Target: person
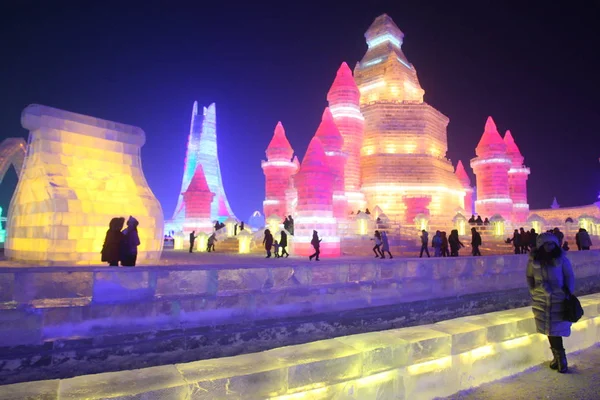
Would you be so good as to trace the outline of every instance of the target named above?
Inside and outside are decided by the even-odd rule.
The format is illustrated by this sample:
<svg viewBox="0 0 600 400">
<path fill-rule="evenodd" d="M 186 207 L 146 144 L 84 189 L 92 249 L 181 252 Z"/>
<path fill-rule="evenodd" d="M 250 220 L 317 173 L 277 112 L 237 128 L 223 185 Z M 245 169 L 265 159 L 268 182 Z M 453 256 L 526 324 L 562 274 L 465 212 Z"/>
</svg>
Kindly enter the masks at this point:
<svg viewBox="0 0 600 400">
<path fill-rule="evenodd" d="M 489 226 L 490 222 L 488 218 L 486 216 L 483 222 L 483 224 L 487 226 L 488 224 Z"/>
<path fill-rule="evenodd" d="M 190 245 L 189 252 L 192 253 L 193 251 L 195 240 L 198 237 L 195 235 L 195 231 L 192 231 L 190 234 L 189 239 Z"/>
<path fill-rule="evenodd" d="M 309 260 L 313 260 L 311 259 L 315 257 L 316 261 L 319 261 L 320 249 L 320 243 L 323 239 L 319 239 L 317 230 L 313 230 L 313 234 L 312 238 L 311 243 L 315 251 L 315 253 L 309 256 Z"/>
<path fill-rule="evenodd" d="M 284 229 L 288 231 L 289 233 L 290 229 L 290 222 L 288 218 L 287 216 L 283 222 L 283 225 Z"/>
<path fill-rule="evenodd" d="M 368 215 L 370 215 L 371 214 L 368 208 L 365 209 L 365 214 Z"/>
<path fill-rule="evenodd" d="M 293 236 L 294 234 L 294 220 L 292 216 L 290 215 L 288 215 L 289 225 L 290 229 L 287 231 Z"/>
<path fill-rule="evenodd" d="M 390 251 L 390 249 L 388 237 L 386 232 L 382 230 L 381 234 L 382 244 L 380 251 L 382 255 L 381 258 L 384 259 L 385 257 L 385 253 L 387 252 L 391 260 L 393 257 Z"/>
<path fill-rule="evenodd" d="M 473 214 L 470 219 L 469 218 L 468 222 L 470 225 L 474 225 L 476 222 L 475 216 Z"/>
<path fill-rule="evenodd" d="M 280 246 L 278 241 L 276 240 L 273 241 L 273 246 L 275 258 L 279 258 L 280 257 L 279 252 L 279 248 Z"/>
<path fill-rule="evenodd" d="M 582 228 L 581 227 L 576 235 L 576 241 L 578 248 L 578 250 L 589 250 L 592 245 L 591 239 L 586 229 Z"/>
<path fill-rule="evenodd" d="M 243 231 L 244 229 L 244 221 L 241 221 L 240 224 L 240 231 Z"/>
<path fill-rule="evenodd" d="M 458 231 L 457 229 L 453 229 L 450 234 L 448 238 L 448 240 L 450 248 L 450 256 L 453 257 L 458 257 L 460 248 L 464 247 L 459 238 Z"/>
<path fill-rule="evenodd" d="M 521 236 L 518 229 L 515 229 L 512 238 L 508 239 L 508 243 L 512 242 L 514 249 L 514 254 L 521 254 L 521 247 L 522 249 L 521 242 Z"/>
<path fill-rule="evenodd" d="M 283 231 L 282 229 L 279 244 L 279 245 L 281 249 L 281 257 L 286 256 L 286 258 L 289 257 L 289 254 L 286 249 L 288 242 L 287 234 L 284 229 Z"/>
<path fill-rule="evenodd" d="M 532 228 L 529 232 L 529 237 L 528 235 L 529 241 L 529 248 L 532 250 L 534 250 L 537 245 L 537 241 L 538 233 L 537 234 L 534 228 Z"/>
<path fill-rule="evenodd" d="M 238 226 L 237 222 L 234 226 L 234 236 L 237 236 Z"/>
<path fill-rule="evenodd" d="M 375 230 L 373 239 L 370 239 L 375 241 L 375 246 L 373 247 L 373 251 L 375 254 L 375 258 L 384 258 L 384 256 L 380 248 L 382 243 L 381 236 L 380 232 L 377 230 Z"/>
<path fill-rule="evenodd" d="M 115 218 L 112 218 L 109 224 L 109 228 L 106 234 L 104 243 L 101 252 L 101 262 L 108 262 L 109 266 L 118 266 L 120 259 L 120 246 L 124 239 L 123 234 L 121 231 L 125 223 L 125 218 L 119 217 Z"/>
<path fill-rule="evenodd" d="M 215 232 L 213 232 L 209 237 L 207 241 L 207 252 L 211 252 L 211 251 L 215 252 L 215 242 L 217 241 Z"/>
<path fill-rule="evenodd" d="M 477 231 L 475 227 L 473 227 L 472 229 L 471 227 L 472 237 L 471 245 L 472 247 L 472 255 L 475 256 L 481 256 L 481 254 L 479 248 L 482 244 L 482 240 L 481 235 Z"/>
<path fill-rule="evenodd" d="M 434 257 L 441 257 L 442 253 L 442 249 L 441 251 L 442 245 L 441 233 L 438 229 L 432 239 L 432 246 L 434 249 Z"/>
<path fill-rule="evenodd" d="M 520 232 L 521 250 L 521 254 L 526 254 L 529 250 L 530 239 L 530 235 L 529 231 L 525 231 L 523 227 L 520 227 Z"/>
<path fill-rule="evenodd" d="M 270 258 L 271 256 L 271 249 L 273 245 L 273 237 L 269 229 L 266 229 L 264 232 L 263 244 L 265 248 L 267 254 L 266 258 Z"/>
<path fill-rule="evenodd" d="M 423 229 L 422 231 L 421 240 L 420 258 L 422 258 L 423 254 L 424 250 L 429 258 L 430 256 L 430 254 L 428 250 L 428 233 L 427 231 Z"/>
<path fill-rule="evenodd" d="M 475 221 L 476 224 L 480 226 L 483 225 L 483 221 L 480 215 L 478 215 Z"/>
<path fill-rule="evenodd" d="M 562 247 L 563 251 L 565 251 L 565 252 L 570 250 L 569 246 L 568 241 L 564 241 Z"/>
<path fill-rule="evenodd" d="M 136 265 L 137 255 L 137 248 L 140 244 L 140 241 L 137 229 L 137 227 L 139 224 L 138 220 L 131 216 L 128 217 L 127 224 L 127 228 L 123 230 L 123 239 L 121 249 L 122 250 L 121 263 L 122 266 L 130 267 L 134 267 Z"/>
<path fill-rule="evenodd" d="M 447 233 L 444 231 L 442 231 L 441 234 L 441 253 L 442 257 L 449 257 L 448 242 Z"/>
<path fill-rule="evenodd" d="M 559 246 L 558 240 L 554 234 L 543 233 L 537 237 L 536 247 L 531 251 L 526 272 L 527 281 L 532 302 L 532 306 L 537 332 L 548 336 L 553 358 L 550 364 L 550 369 L 555 369 L 562 373 L 569 371 L 562 337 L 570 337 L 571 329 L 571 322 L 565 320 L 563 316 L 565 311 L 564 302 L 566 295 L 564 288 L 566 288 L 573 294 L 575 281 L 572 265 Z"/>
</svg>

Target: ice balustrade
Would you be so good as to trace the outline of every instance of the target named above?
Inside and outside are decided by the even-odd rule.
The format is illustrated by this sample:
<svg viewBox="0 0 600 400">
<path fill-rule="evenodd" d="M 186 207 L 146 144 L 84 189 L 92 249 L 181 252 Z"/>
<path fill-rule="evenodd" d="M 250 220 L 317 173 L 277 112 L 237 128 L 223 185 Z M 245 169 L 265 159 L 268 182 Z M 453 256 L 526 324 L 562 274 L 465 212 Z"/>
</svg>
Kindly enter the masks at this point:
<svg viewBox="0 0 600 400">
<path fill-rule="evenodd" d="M 280 265 L 249 257 L 245 266 L 217 264 L 125 268 L 91 267 L 46 267 L 0 268 L 0 346 L 38 345 L 48 339 L 68 335 L 96 335 L 103 331 L 117 330 L 122 333 L 149 330 L 163 330 L 231 323 L 240 320 L 251 321 L 302 316 L 434 299 L 453 298 L 466 295 L 524 289 L 524 268 L 527 261 L 527 255 L 419 259 L 397 258 L 393 260 L 353 259 L 323 260 L 318 264 L 291 258 Z M 569 252 L 580 290 L 591 290 L 600 284 L 600 251 Z"/>
<path fill-rule="evenodd" d="M 68 379 L 32 382 L 0 386 L 3 398 L 60 399 L 140 398 L 199 399 L 234 398 L 243 399 L 329 399 L 333 398 L 356 399 L 392 398 L 399 399 L 430 399 L 440 396 L 449 396 L 459 391 L 512 375 L 549 360 L 551 356 L 546 336 L 536 333 L 534 318 L 530 307 L 459 318 L 426 325 L 361 334 L 278 348 L 258 353 L 133 370 L 81 376 Z M 565 347 L 570 352 L 581 350 L 600 342 L 600 293 L 580 297 L 586 315 L 572 327 L 572 336 L 565 339 Z"/>
</svg>

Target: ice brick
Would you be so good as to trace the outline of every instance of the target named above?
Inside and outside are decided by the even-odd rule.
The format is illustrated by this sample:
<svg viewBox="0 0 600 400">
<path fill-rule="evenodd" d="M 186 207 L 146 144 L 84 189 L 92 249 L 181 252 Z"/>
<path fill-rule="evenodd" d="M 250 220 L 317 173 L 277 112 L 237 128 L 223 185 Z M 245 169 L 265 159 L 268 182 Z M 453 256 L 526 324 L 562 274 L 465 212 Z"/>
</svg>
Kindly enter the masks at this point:
<svg viewBox="0 0 600 400">
<path fill-rule="evenodd" d="M 47 380 L 45 381 L 41 381 L 21 383 L 0 386 L 0 400 L 58 400 L 58 394 L 59 380 Z"/>
<path fill-rule="evenodd" d="M 167 393 L 171 388 L 173 393 L 179 393 L 182 387 L 188 387 L 187 383 L 174 365 L 169 365 L 135 370 L 114 372 L 81 376 L 60 381 L 59 388 L 59 398 L 66 400 L 94 399 L 113 398 L 119 395 L 123 398 L 141 393 L 160 391 Z M 165 398 L 171 398 L 167 394 Z"/>
<path fill-rule="evenodd" d="M 303 391 L 310 387 L 316 387 L 329 385 L 341 381 L 360 377 L 362 372 L 361 357 L 359 350 L 335 340 L 324 340 L 301 345 L 284 347 L 264 352 L 270 357 L 274 357 L 288 365 L 288 389 L 292 392 Z"/>
<path fill-rule="evenodd" d="M 486 328 L 479 325 L 467 323 L 462 321 L 447 320 L 431 325 L 431 328 L 451 335 L 452 339 L 452 349 L 451 351 L 453 355 L 459 354 L 487 344 L 487 332 Z"/>
<path fill-rule="evenodd" d="M 407 399 L 419 398 L 428 399 L 443 396 L 447 396 L 457 391 L 458 387 L 457 371 L 453 367 L 452 356 L 446 356 L 440 358 L 412 365 L 408 367 L 402 372 L 405 389 L 405 395 Z"/>
<path fill-rule="evenodd" d="M 235 397 L 245 394 L 252 394 L 258 396 L 272 396 L 283 393 L 286 389 L 286 378 L 287 370 L 284 362 L 265 352 L 201 361 L 175 365 L 190 386 L 193 399 L 211 399 L 223 397 L 227 394 Z"/>
<path fill-rule="evenodd" d="M 451 355 L 452 338 L 449 334 L 433 329 L 431 325 L 425 325 L 393 330 L 389 331 L 390 334 L 409 343 L 408 352 L 408 364 L 417 364 Z M 399 350 L 399 352 L 406 350 Z"/>
<path fill-rule="evenodd" d="M 408 362 L 410 343 L 394 335 L 384 331 L 385 332 L 375 332 L 346 336 L 335 339 L 361 352 L 362 376 L 366 377 L 376 373 L 406 366 Z"/>
</svg>

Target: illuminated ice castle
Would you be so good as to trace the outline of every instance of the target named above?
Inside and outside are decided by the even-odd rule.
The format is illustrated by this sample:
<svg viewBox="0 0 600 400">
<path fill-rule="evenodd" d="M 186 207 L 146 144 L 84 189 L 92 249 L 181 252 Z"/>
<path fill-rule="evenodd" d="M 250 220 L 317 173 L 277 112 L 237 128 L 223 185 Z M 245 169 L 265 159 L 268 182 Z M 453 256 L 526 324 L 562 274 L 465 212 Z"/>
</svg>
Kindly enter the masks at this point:
<svg viewBox="0 0 600 400">
<path fill-rule="evenodd" d="M 339 222 L 358 210 L 368 208 L 381 210 L 389 217 L 404 224 L 414 224 L 416 217 L 447 224 L 460 212 L 468 217 L 475 212 L 487 217 L 501 215 L 504 220 L 525 221 L 529 214 L 526 185 L 529 169 L 523 166 L 523 158 L 509 131 L 503 140 L 490 116 L 486 124 L 482 138 L 476 149 L 477 157 L 470 162 L 477 179 L 477 197 L 462 162 L 458 162 L 455 169 L 446 156 L 448 118 L 424 101 L 424 91 L 420 85 L 415 67 L 409 62 L 402 50 L 404 34 L 386 14 L 377 17 L 365 34 L 368 49 L 361 61 L 356 64 L 354 75 L 346 63 L 342 63 L 327 96 L 329 105 L 311 143 L 312 148 L 323 147 L 330 173 L 320 176 L 320 185 L 333 187 L 332 199 L 325 200 L 321 194 L 310 200 L 311 207 L 300 205 L 302 193 L 317 183 L 299 177 L 297 161 L 292 160 L 293 152 L 280 123 L 267 150 L 267 161 L 263 163 L 267 189 L 264 205 L 265 216 L 277 215 L 282 218 L 289 213 L 297 213 L 301 221 L 309 217 L 330 221 L 333 204 L 333 217 Z"/>
</svg>

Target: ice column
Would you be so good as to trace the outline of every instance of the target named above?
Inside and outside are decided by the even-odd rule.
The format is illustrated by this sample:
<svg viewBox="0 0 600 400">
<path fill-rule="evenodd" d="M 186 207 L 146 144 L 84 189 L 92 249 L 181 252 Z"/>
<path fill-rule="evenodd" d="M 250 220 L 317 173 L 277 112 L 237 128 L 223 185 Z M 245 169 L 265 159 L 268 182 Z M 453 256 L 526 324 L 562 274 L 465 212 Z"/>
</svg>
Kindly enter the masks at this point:
<svg viewBox="0 0 600 400">
<path fill-rule="evenodd" d="M 297 214 L 295 222 L 294 252 L 299 255 L 309 255 L 313 253 L 311 242 L 313 230 L 317 230 L 321 239 L 321 254 L 325 256 L 340 256 L 340 239 L 337 235 L 337 222 L 333 215 L 333 176 L 322 143 L 317 137 L 313 137 L 309 145 L 299 171 L 294 178 L 296 188 L 298 193 Z"/>
<path fill-rule="evenodd" d="M 290 187 L 291 176 L 295 174 L 298 169 L 298 164 L 291 161 L 293 154 L 293 150 L 286 136 L 282 123 L 278 122 L 275 129 L 273 137 L 266 150 L 267 161 L 262 161 L 261 166 L 265 175 L 265 199 L 263 202 L 263 208 L 265 217 L 278 216 L 281 220 L 292 213 L 286 197 L 286 192 Z"/>
<path fill-rule="evenodd" d="M 498 214 L 506 218 L 512 215 L 513 202 L 510 196 L 508 177 L 512 162 L 511 158 L 507 155 L 507 146 L 500 135 L 492 118 L 488 117 L 482 137 L 476 148 L 476 153 L 477 157 L 471 160 L 471 165 L 476 176 L 477 188 L 477 199 L 475 203 L 476 212 L 482 217 L 489 217 Z"/>
<path fill-rule="evenodd" d="M 163 216 L 160 204 L 148 186 L 142 170 L 140 151 L 145 141 L 145 134 L 140 128 L 38 105 L 30 105 L 22 112 L 22 126 L 30 131 L 26 157 L 8 213 L 5 253 L 10 259 L 40 262 L 60 262 L 76 264 L 100 264 L 100 253 L 110 220 L 115 217 L 132 215 L 139 220 L 138 230 L 141 243 L 138 249 L 138 262 L 159 260 L 163 244 Z"/>
<path fill-rule="evenodd" d="M 529 215 L 529 205 L 527 199 L 527 180 L 530 173 L 530 169 L 523 165 L 524 158 L 521 153 L 515 142 L 511 132 L 507 129 L 504 139 L 507 149 L 507 155 L 512 161 L 511 167 L 508 173 L 509 191 L 513 204 L 512 221 L 522 223 L 526 221 Z"/>
<path fill-rule="evenodd" d="M 347 218 L 348 202 L 345 192 L 344 183 L 344 172 L 346 161 L 346 154 L 342 151 L 344 141 L 334 121 L 329 108 L 325 108 L 321 123 L 318 128 L 315 135 L 320 140 L 323 145 L 333 177 L 333 209 L 334 217 L 338 219 L 343 219 Z"/>
<path fill-rule="evenodd" d="M 347 157 L 345 165 L 344 182 L 348 207 L 347 212 L 360 210 L 364 210 L 366 203 L 365 197 L 361 190 L 360 163 L 360 153 L 363 142 L 364 119 L 360 111 L 360 93 L 350 69 L 344 61 L 337 72 L 336 77 L 327 95 L 330 110 L 336 125 L 343 139 L 342 151 Z"/>
</svg>

